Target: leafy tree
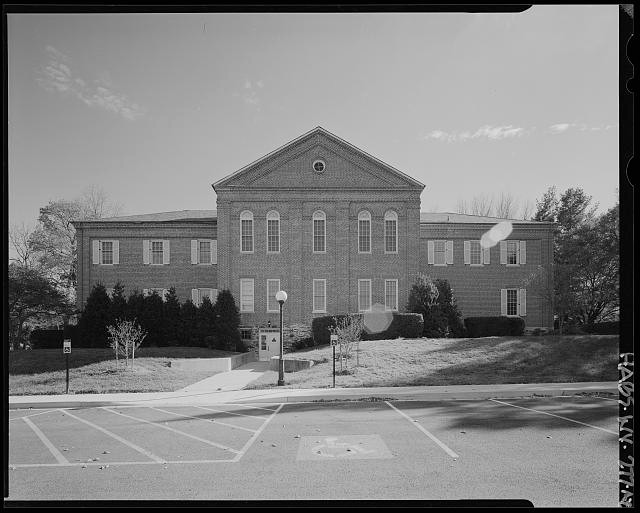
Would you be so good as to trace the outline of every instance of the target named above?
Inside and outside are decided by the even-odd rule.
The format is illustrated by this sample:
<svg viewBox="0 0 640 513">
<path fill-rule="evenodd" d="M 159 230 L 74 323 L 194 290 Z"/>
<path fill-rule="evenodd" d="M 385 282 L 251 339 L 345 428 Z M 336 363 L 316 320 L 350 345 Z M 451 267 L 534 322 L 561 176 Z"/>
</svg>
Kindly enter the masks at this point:
<svg viewBox="0 0 640 513">
<path fill-rule="evenodd" d="M 25 346 L 25 326 L 28 322 L 43 316 L 58 315 L 67 315 L 73 312 L 73 307 L 64 295 L 59 292 L 40 271 L 13 263 L 9 265 L 8 274 L 9 331 L 10 350 Z"/>
<path fill-rule="evenodd" d="M 180 317 L 179 321 L 180 331 L 180 336 L 179 341 L 182 346 L 192 346 L 198 344 L 197 337 L 197 329 L 196 325 L 197 321 L 198 309 L 190 299 L 187 299 L 180 307 Z"/>
<path fill-rule="evenodd" d="M 127 300 L 126 309 L 126 313 L 125 317 L 127 320 L 140 319 L 144 316 L 145 298 L 141 292 L 135 289 L 129 296 Z"/>
<path fill-rule="evenodd" d="M 239 330 L 240 324 L 240 315 L 238 307 L 230 290 L 224 289 L 219 292 L 216 303 L 216 314 L 215 333 L 216 347 L 231 351 L 243 351 L 246 349 L 241 339 Z"/>
<path fill-rule="evenodd" d="M 216 321 L 214 308 L 209 297 L 204 297 L 197 311 L 196 319 L 197 333 L 197 339 L 202 345 L 206 344 L 205 339 L 209 337 L 214 337 L 216 329 Z"/>
<path fill-rule="evenodd" d="M 176 293 L 175 287 L 171 287 L 166 295 L 163 307 L 164 311 L 163 320 L 163 337 L 167 345 L 177 345 L 178 343 L 180 332 L 180 303 Z"/>
<path fill-rule="evenodd" d="M 135 358 L 135 352 L 146 337 L 146 333 L 137 322 L 133 321 L 118 319 L 115 324 L 107 326 L 107 330 L 109 334 L 109 341 L 110 347 L 114 350 L 117 367 L 119 355 L 125 356 L 125 363 L 127 367 L 131 357 L 131 366 L 133 369 Z"/>
<path fill-rule="evenodd" d="M 124 294 L 125 287 L 119 280 L 114 286 L 112 295 L 111 300 L 111 316 L 113 320 L 120 319 L 125 319 L 127 314 L 127 300 Z"/>
<path fill-rule="evenodd" d="M 143 329 L 147 330 L 147 340 L 149 345 L 162 346 L 167 345 L 163 337 L 163 314 L 164 306 L 163 301 L 157 291 L 152 291 L 154 292 L 142 298 L 142 311 L 138 319 Z"/>
<path fill-rule="evenodd" d="M 438 311 L 434 311 L 439 297 L 439 291 L 435 282 L 427 275 L 421 273 L 410 289 L 407 307 L 407 311 L 422 314 L 424 321 L 423 336 L 438 336 L 439 330 L 435 329 L 433 325 L 440 326 L 443 322 L 442 317 Z"/>
<path fill-rule="evenodd" d="M 84 347 L 108 347 L 108 335 L 107 326 L 112 323 L 111 301 L 103 284 L 99 283 L 92 288 L 83 310 L 78 323 L 78 329 L 81 340 Z"/>
<path fill-rule="evenodd" d="M 438 298 L 434 309 L 446 320 L 447 330 L 448 336 L 457 337 L 464 336 L 465 331 L 461 313 L 448 280 L 444 279 L 436 279 L 435 283 L 438 290 Z"/>
</svg>

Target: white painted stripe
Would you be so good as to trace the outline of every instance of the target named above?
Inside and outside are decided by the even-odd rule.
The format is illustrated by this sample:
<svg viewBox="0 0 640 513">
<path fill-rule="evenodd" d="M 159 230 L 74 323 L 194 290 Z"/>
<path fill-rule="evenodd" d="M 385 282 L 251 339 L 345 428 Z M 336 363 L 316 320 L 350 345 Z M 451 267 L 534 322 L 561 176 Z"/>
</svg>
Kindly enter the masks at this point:
<svg viewBox="0 0 640 513">
<path fill-rule="evenodd" d="M 389 402 L 385 401 L 386 404 L 408 420 L 418 429 L 425 434 L 440 447 L 449 455 L 453 458 L 459 458 L 459 456 L 445 444 L 432 434 L 416 421 L 394 406 Z"/>
<path fill-rule="evenodd" d="M 501 404 L 534 412 L 551 416 L 582 425 L 610 433 L 615 435 L 619 435 L 619 433 L 603 428 L 589 424 L 558 415 L 547 412 L 524 407 L 501 401 L 493 399 L 489 399 L 490 401 Z"/>
<path fill-rule="evenodd" d="M 49 413 L 56 410 L 49 410 L 41 412 L 28 415 L 14 417 L 8 420 L 10 421 L 31 417 L 48 413 Z"/>
<path fill-rule="evenodd" d="M 141 447 L 131 442 L 126 440 L 118 435 L 106 429 L 87 420 L 74 415 L 67 411 L 60 409 L 63 413 L 79 421 L 84 423 L 93 428 L 98 430 L 140 453 L 157 462 L 161 462 L 166 461 L 161 458 Z"/>
<path fill-rule="evenodd" d="M 223 403 L 226 405 L 239 406 L 244 407 L 250 409 L 259 409 L 271 412 L 275 411 L 275 409 L 273 408 L 257 407 L 259 406 L 250 405 L 239 403 Z M 273 403 L 274 407 L 280 405 L 280 403 Z"/>
<path fill-rule="evenodd" d="M 252 415 L 237 413 L 230 411 L 216 409 L 208 407 L 196 406 L 197 408 L 210 411 L 212 412 L 227 413 L 233 415 L 241 416 L 246 417 L 258 419 L 258 420 L 263 421 L 265 417 L 261 417 Z M 269 410 L 269 411 L 273 412 L 275 410 Z"/>
<path fill-rule="evenodd" d="M 190 434 L 153 421 L 150 421 L 127 415 L 123 413 L 112 410 L 106 407 L 101 407 L 101 408 L 114 414 L 123 416 L 139 422 L 150 424 L 193 439 L 212 446 L 238 454 L 240 452 L 234 449 L 215 442 L 198 437 Z"/>
<path fill-rule="evenodd" d="M 42 432 L 32 421 L 25 417 L 23 417 L 24 422 L 29 426 L 45 445 L 49 450 L 58 462 L 59 464 L 68 466 L 69 462 L 47 438 Z"/>
<path fill-rule="evenodd" d="M 255 441 L 260 434 L 267 425 L 276 415 L 283 407 L 284 403 L 279 405 L 277 409 L 268 417 L 259 429 L 255 433 L 247 442 L 242 448 L 239 453 L 234 459 L 234 463 L 240 460 L 240 459 L 247 451 Z"/>
<path fill-rule="evenodd" d="M 208 422 L 212 421 L 209 419 L 205 419 L 201 417 L 196 417 L 178 413 L 170 411 L 155 407 L 151 407 L 151 409 L 165 413 L 178 416 Z M 237 429 L 248 431 L 248 432 L 255 433 L 256 430 L 234 425 L 215 420 L 215 424 L 217 424 Z"/>
<path fill-rule="evenodd" d="M 15 468 L 61 467 L 78 466 L 110 466 L 143 465 L 157 465 L 180 464 L 197 464 L 220 463 L 234 463 L 235 459 L 226 459 L 222 460 L 214 459 L 209 460 L 174 460 L 160 462 L 150 461 L 113 462 L 88 462 L 84 463 L 80 462 L 75 462 L 63 465 L 58 463 L 44 464 L 9 464 L 10 467 Z"/>
</svg>

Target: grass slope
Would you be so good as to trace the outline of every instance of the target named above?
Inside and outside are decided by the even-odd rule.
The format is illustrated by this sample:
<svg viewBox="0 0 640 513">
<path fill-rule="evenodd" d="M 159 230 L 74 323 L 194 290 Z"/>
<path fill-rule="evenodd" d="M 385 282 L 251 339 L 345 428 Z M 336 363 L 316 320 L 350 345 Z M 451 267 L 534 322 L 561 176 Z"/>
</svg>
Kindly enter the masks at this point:
<svg viewBox="0 0 640 513">
<path fill-rule="evenodd" d="M 125 368 L 121 359 L 117 368 L 111 349 L 83 348 L 73 349 L 69 359 L 70 392 L 77 393 L 146 392 L 174 391 L 211 376 L 213 372 L 184 370 L 169 367 L 169 360 L 179 358 L 212 358 L 230 356 L 237 353 L 232 353 L 195 347 L 149 347 L 140 349 L 136 352 L 135 367 Z M 41 349 L 28 351 L 13 351 L 9 353 L 9 395 L 33 395 L 64 394 L 66 381 L 65 359 L 61 349 Z"/>
<path fill-rule="evenodd" d="M 361 387 L 439 385 L 565 382 L 617 381 L 618 335 L 570 336 L 491 337 L 472 339 L 404 339 L 376 341 L 364 341 L 360 343 L 359 367 L 355 367 L 355 355 L 349 363 L 352 374 L 336 375 L 336 387 Z M 331 347 L 324 347 L 292 353 L 286 357 L 315 360 L 316 364 L 308 370 L 285 374 L 286 386 L 290 388 L 330 388 L 332 381 Z M 269 388 L 277 386 L 277 372 L 269 371 L 245 388 Z M 340 371 L 340 364 L 336 361 L 336 372 Z"/>
</svg>

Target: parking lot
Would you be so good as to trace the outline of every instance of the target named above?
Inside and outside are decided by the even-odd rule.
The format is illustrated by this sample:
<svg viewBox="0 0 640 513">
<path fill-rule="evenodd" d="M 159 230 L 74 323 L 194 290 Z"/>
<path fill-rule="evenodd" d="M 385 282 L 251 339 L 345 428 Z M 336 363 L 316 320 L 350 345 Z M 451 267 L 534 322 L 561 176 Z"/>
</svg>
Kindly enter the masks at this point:
<svg viewBox="0 0 640 513">
<path fill-rule="evenodd" d="M 10 411 L 9 428 L 9 500 L 168 499 L 528 499 L 536 506 L 618 506 L 618 404 L 613 398 L 577 397 L 461 401 L 383 401 L 161 406 L 119 406 Z"/>
</svg>

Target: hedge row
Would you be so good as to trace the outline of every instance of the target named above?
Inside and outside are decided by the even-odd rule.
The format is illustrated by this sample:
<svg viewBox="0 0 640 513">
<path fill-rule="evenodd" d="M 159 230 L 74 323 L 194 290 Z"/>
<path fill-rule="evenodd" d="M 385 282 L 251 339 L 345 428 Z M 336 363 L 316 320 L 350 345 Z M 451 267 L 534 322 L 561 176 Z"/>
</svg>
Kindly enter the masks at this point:
<svg viewBox="0 0 640 513">
<path fill-rule="evenodd" d="M 62 350 L 63 344 L 63 340 L 68 337 L 72 342 L 72 347 L 77 344 L 79 340 L 77 326 L 67 326 L 65 330 L 51 329 L 34 329 L 30 335 L 31 349 L 58 349 Z"/>
<path fill-rule="evenodd" d="M 467 337 L 472 338 L 491 336 L 514 336 L 523 335 L 525 326 L 525 320 L 519 317 L 514 317 L 499 316 L 495 317 L 468 317 L 464 319 Z"/>
<path fill-rule="evenodd" d="M 399 337 L 410 338 L 418 338 L 422 336 L 423 326 L 423 318 L 421 314 L 413 313 L 403 313 L 393 312 L 393 318 L 388 328 L 383 331 L 374 333 L 367 330 L 366 327 L 362 335 L 362 340 L 371 340 L 394 339 Z M 313 340 L 315 345 L 324 345 L 330 343 L 330 332 L 328 328 L 334 326 L 336 322 L 349 316 L 343 314 L 338 315 L 313 318 L 312 327 Z"/>
<path fill-rule="evenodd" d="M 585 326 L 584 329 L 587 333 L 607 335 L 612 334 L 619 334 L 620 330 L 620 325 L 619 321 L 605 321 L 607 322 L 602 322 L 590 324 Z"/>
</svg>

